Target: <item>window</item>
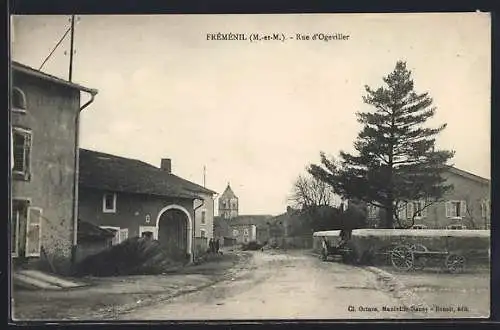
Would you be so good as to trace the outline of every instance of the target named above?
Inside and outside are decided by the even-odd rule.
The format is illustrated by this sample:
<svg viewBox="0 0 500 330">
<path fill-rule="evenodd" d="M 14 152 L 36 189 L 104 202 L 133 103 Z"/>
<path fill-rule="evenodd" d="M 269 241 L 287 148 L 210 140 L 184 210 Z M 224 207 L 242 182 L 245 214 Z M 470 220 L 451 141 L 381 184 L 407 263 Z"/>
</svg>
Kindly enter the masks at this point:
<svg viewBox="0 0 500 330">
<path fill-rule="evenodd" d="M 246 227 L 244 230 L 244 235 L 247 236 L 249 235 L 249 231 Z"/>
<path fill-rule="evenodd" d="M 20 222 L 26 222 L 27 217 L 27 213 L 29 202 L 28 200 L 13 200 L 12 203 L 11 226 L 10 231 L 11 229 L 11 253 L 13 257 L 19 256 L 19 250 Z"/>
<path fill-rule="evenodd" d="M 100 228 L 106 229 L 110 229 L 115 231 L 115 236 L 112 241 L 112 245 L 116 245 L 121 243 L 127 239 L 128 239 L 128 228 L 123 228 L 111 226 L 100 226 Z"/>
<path fill-rule="evenodd" d="M 449 201 L 445 203 L 445 207 L 446 217 L 449 218 L 460 219 L 466 215 L 466 202 L 464 201 Z"/>
<path fill-rule="evenodd" d="M 25 96 L 24 92 L 20 89 L 16 87 L 15 86 L 12 90 L 12 110 L 18 112 L 26 112 L 27 108 L 27 105 Z"/>
<path fill-rule="evenodd" d="M 490 216 L 490 205 L 489 200 L 482 200 L 481 203 L 481 217 L 484 218 L 489 218 Z"/>
<path fill-rule="evenodd" d="M 25 252 L 27 257 L 39 257 L 41 249 L 41 241 L 42 209 L 33 207 L 29 207 L 28 210 L 27 226 L 26 231 L 26 248 Z"/>
<path fill-rule="evenodd" d="M 117 197 L 115 193 L 107 193 L 103 195 L 103 212 L 106 213 L 116 213 L 116 197 Z"/>
<path fill-rule="evenodd" d="M 206 220 L 206 212 L 207 211 L 203 210 L 201 212 L 201 224 L 205 224 Z"/>
<path fill-rule="evenodd" d="M 30 180 L 30 158 L 32 143 L 32 134 L 30 130 L 23 129 L 18 127 L 13 127 L 12 138 L 12 170 L 16 179 Z"/>
<path fill-rule="evenodd" d="M 424 207 L 426 206 L 424 201 L 413 201 L 412 204 L 412 217 L 413 215 L 413 211 L 416 219 L 417 219 L 426 217 L 427 213 L 427 209 Z"/>
<path fill-rule="evenodd" d="M 158 239 L 158 230 L 156 226 L 140 226 L 139 229 L 139 235 L 140 237 L 151 236 L 152 239 Z M 145 233 L 149 233 L 150 234 L 145 234 Z"/>
<path fill-rule="evenodd" d="M 205 238 L 206 236 L 206 231 L 202 229 L 201 231 L 200 229 L 200 236 L 201 238 Z"/>
<path fill-rule="evenodd" d="M 119 234 L 120 235 L 119 238 L 120 243 L 123 242 L 128 239 L 128 228 L 122 228 L 124 229 L 120 229 Z"/>
<path fill-rule="evenodd" d="M 368 218 L 371 219 L 377 218 L 378 214 L 378 208 L 376 206 L 372 205 L 368 205 L 367 208 Z"/>
<path fill-rule="evenodd" d="M 239 231 L 237 229 L 233 229 L 233 236 L 238 236 L 239 235 Z"/>
</svg>

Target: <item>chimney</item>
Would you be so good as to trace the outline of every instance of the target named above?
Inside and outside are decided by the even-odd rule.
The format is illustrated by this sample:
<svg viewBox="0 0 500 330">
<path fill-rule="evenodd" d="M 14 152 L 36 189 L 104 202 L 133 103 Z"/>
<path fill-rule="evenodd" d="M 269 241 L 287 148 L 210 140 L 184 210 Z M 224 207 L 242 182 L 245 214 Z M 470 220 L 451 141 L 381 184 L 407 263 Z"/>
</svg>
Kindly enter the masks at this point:
<svg viewBox="0 0 500 330">
<path fill-rule="evenodd" d="M 169 173 L 171 173 L 171 159 L 167 158 L 163 158 L 162 160 L 161 158 L 161 169 L 168 172 Z"/>
</svg>

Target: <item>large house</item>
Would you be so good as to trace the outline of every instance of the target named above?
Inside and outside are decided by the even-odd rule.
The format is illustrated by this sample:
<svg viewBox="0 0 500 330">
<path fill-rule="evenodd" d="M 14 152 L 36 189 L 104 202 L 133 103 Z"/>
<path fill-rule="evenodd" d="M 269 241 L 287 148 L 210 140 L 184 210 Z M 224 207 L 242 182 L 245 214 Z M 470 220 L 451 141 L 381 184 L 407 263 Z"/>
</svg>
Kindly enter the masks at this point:
<svg viewBox="0 0 500 330">
<path fill-rule="evenodd" d="M 78 186 L 77 168 L 78 164 L 78 137 L 80 112 L 92 102 L 97 91 L 57 78 L 13 61 L 11 79 L 12 89 L 10 111 L 12 133 L 11 138 L 11 199 L 12 203 L 10 229 L 11 251 L 14 266 L 42 268 L 61 273 L 66 273 L 70 270 L 72 253 L 77 242 L 77 201 L 75 197 Z M 81 92 L 90 94 L 89 101 L 81 106 Z"/>
<path fill-rule="evenodd" d="M 398 218 L 403 219 L 403 222 L 413 224 L 413 228 L 420 229 L 490 229 L 490 205 L 491 185 L 490 180 L 459 169 L 454 167 L 450 167 L 443 175 L 446 179 L 446 184 L 453 184 L 453 189 L 444 196 L 442 201 L 430 205 L 426 207 L 425 201 L 413 201 L 407 204 L 399 210 Z M 369 227 L 380 227 L 380 221 L 383 217 L 383 212 L 374 206 L 367 206 L 367 214 Z"/>
<path fill-rule="evenodd" d="M 213 199 L 215 192 L 174 175 L 171 170 L 171 159 L 162 159 L 160 168 L 138 160 L 85 149 L 80 150 L 79 219 L 107 229 L 115 230 L 116 234 L 113 244 L 118 244 L 130 237 L 139 237 L 148 236 L 161 242 L 172 256 L 183 258 L 192 257 L 195 249 L 195 240 L 202 237 L 211 238 L 213 230 Z"/>
</svg>

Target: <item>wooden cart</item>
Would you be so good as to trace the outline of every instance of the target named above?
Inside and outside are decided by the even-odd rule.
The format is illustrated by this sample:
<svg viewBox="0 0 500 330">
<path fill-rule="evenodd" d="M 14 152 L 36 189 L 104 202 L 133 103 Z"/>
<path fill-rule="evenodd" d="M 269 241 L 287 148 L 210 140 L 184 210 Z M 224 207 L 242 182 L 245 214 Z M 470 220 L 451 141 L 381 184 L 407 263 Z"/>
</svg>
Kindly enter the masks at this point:
<svg viewBox="0 0 500 330">
<path fill-rule="evenodd" d="M 462 254 L 446 250 L 440 251 L 431 251 L 421 244 L 402 244 L 393 248 L 390 252 L 390 261 L 393 267 L 401 271 L 418 270 L 424 269 L 427 265 L 433 261 L 440 262 L 444 269 L 451 273 L 459 273 L 464 271 L 466 263 L 466 258 Z"/>
</svg>

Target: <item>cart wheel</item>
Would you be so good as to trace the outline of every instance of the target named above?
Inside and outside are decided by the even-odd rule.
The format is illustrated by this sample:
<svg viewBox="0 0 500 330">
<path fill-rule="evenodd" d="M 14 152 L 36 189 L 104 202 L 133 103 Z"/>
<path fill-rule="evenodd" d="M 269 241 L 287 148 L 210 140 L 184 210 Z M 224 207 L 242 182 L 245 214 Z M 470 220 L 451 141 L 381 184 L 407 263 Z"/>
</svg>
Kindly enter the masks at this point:
<svg viewBox="0 0 500 330">
<path fill-rule="evenodd" d="M 416 270 L 423 270 L 425 267 L 427 263 L 427 259 L 428 258 L 423 255 L 418 254 L 418 252 L 427 252 L 428 250 L 424 245 L 420 244 L 413 244 L 411 247 L 412 251 L 417 252 L 414 256 L 414 260 L 413 269 Z"/>
<path fill-rule="evenodd" d="M 414 255 L 412 251 L 409 247 L 405 246 L 398 246 L 392 250 L 390 254 L 391 260 L 392 265 L 397 269 L 403 271 L 408 271 L 412 269 L 414 265 Z"/>
<path fill-rule="evenodd" d="M 447 270 L 451 273 L 460 273 L 464 271 L 465 267 L 466 260 L 464 256 L 456 254 L 451 254 L 446 257 L 445 262 L 445 266 Z"/>
</svg>

